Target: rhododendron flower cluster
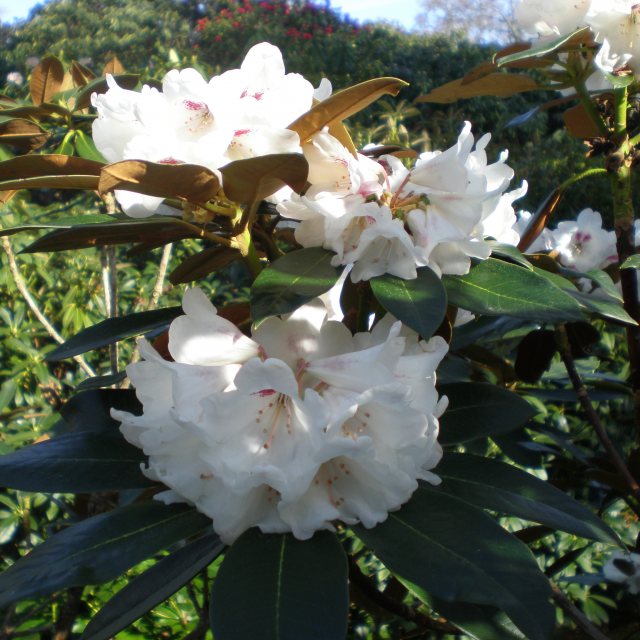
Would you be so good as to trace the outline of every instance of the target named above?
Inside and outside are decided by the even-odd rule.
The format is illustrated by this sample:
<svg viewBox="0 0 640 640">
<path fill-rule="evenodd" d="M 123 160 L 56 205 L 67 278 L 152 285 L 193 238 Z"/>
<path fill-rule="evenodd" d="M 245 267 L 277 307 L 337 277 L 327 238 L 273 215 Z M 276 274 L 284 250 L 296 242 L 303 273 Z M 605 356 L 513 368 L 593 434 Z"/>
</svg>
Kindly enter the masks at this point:
<svg viewBox="0 0 640 640">
<path fill-rule="evenodd" d="M 436 484 L 440 480 L 431 472 L 443 454 L 437 441 L 438 421 L 448 402 L 435 391 L 435 370 L 448 348 L 440 336 L 425 342 L 388 315 L 370 332 L 353 334 L 341 323 L 327 320 L 324 305 L 319 301 L 302 306 L 287 318 L 271 317 L 258 326 L 250 338 L 217 313 L 200 289 L 190 289 L 183 298 L 184 315 L 174 320 L 169 331 L 169 351 L 174 361 L 165 360 L 144 340 L 139 344 L 143 360 L 126 367 L 145 411 L 139 416 L 113 410 L 125 437 L 149 456 L 146 474 L 171 488 L 157 497 L 167 503 L 188 501 L 213 519 L 213 527 L 227 544 L 254 525 L 266 532 L 291 532 L 300 539 L 310 538 L 315 530 L 334 528 L 333 521 L 372 527 L 408 500 L 421 480 Z"/>
<path fill-rule="evenodd" d="M 168 164 L 193 163 L 215 170 L 231 161 L 265 154 L 294 152 L 300 149 L 298 135 L 285 127 L 311 108 L 314 97 L 314 87 L 299 74 L 286 73 L 279 48 L 264 42 L 251 48 L 239 69 L 230 70 L 207 81 L 195 69 L 173 70 L 167 73 L 162 82 L 162 92 L 145 85 L 141 92 L 122 89 L 112 77 L 108 76 L 109 89 L 104 95 L 94 94 L 92 100 L 99 115 L 92 126 L 95 145 L 109 163 L 129 159 L 145 160 Z M 151 215 L 161 207 L 162 199 L 118 190 L 116 196 L 128 215 L 138 218 Z M 326 81 L 322 86 L 323 95 L 328 94 Z"/>
<path fill-rule="evenodd" d="M 491 135 L 485 135 L 475 143 L 470 124 L 466 123 L 455 145 L 448 150 L 423 153 L 409 170 L 394 156 L 384 156 L 377 161 L 360 154 L 354 155 L 325 129 L 301 148 L 298 135 L 286 127 L 311 108 L 313 100 L 325 100 L 331 93 L 331 85 L 325 78 L 316 91 L 308 81 L 296 74 L 286 74 L 279 49 L 264 42 L 252 48 L 239 69 L 228 71 L 206 82 L 195 69 L 171 70 L 164 78 L 162 92 L 146 86 L 139 92 L 124 90 L 110 77 L 108 93 L 92 96 L 99 115 L 93 126 L 95 144 L 109 162 L 130 158 L 172 164 L 187 162 L 215 169 L 231 161 L 273 153 L 302 152 L 309 164 L 308 189 L 301 196 L 284 189 L 275 197 L 280 215 L 300 222 L 295 237 L 303 247 L 322 246 L 335 252 L 334 265 L 352 265 L 351 278 L 355 282 L 388 273 L 407 279 L 415 278 L 419 267 L 428 266 L 438 274 L 467 274 L 472 258 L 485 259 L 491 252 L 483 238 L 511 225 L 515 217 L 512 202 L 524 194 L 527 186 L 506 193 L 513 171 L 506 163 L 506 152 L 490 164 L 485 150 Z M 138 217 L 159 213 L 175 214 L 158 198 L 120 190 L 115 194 L 127 214 Z"/>
<path fill-rule="evenodd" d="M 388 273 L 407 279 L 416 278 L 418 267 L 428 266 L 438 274 L 466 274 L 472 258 L 488 258 L 491 249 L 483 237 L 494 232 L 493 228 L 509 226 L 516 219 L 511 203 L 526 192 L 526 185 L 512 192 L 505 193 L 514 172 L 506 164 L 506 152 L 496 162 L 489 165 L 485 149 L 491 136 L 485 135 L 475 145 L 470 123 L 466 123 L 455 145 L 444 152 L 434 151 L 421 154 L 410 170 L 393 156 L 382 156 L 377 162 L 359 153 L 356 158 L 337 140 L 326 131 L 316 134 L 311 142 L 302 148 L 310 167 L 309 177 L 310 187 L 305 194 L 280 203 L 277 210 L 285 217 L 302 221 L 296 232 L 296 238 L 303 247 L 322 246 L 335 252 L 334 265 L 355 264 L 351 276 L 355 282 Z"/>
<path fill-rule="evenodd" d="M 543 252 L 550 252 L 557 256 L 558 261 L 564 266 L 577 271 L 584 272 L 596 269 L 602 269 L 618 261 L 615 232 L 606 230 L 603 226 L 602 215 L 598 212 L 588 208 L 580 212 L 574 221 L 562 221 L 553 229 L 545 228 L 531 246 L 525 248 L 528 253 Z M 497 239 L 516 245 L 531 219 L 531 214 L 527 212 L 519 212 L 518 217 L 510 232 Z M 511 234 L 518 239 L 514 242 L 508 242 L 507 237 Z"/>
</svg>

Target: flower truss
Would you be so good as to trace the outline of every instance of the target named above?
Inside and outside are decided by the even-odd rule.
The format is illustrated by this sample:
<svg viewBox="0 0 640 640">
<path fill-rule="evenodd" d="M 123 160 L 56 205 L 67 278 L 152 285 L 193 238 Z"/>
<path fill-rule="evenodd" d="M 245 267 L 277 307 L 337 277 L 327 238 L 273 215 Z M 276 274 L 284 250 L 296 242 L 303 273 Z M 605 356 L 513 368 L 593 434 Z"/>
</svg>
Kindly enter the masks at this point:
<svg viewBox="0 0 640 640">
<path fill-rule="evenodd" d="M 506 163 L 506 152 L 493 164 L 488 163 L 485 148 L 491 136 L 486 135 L 475 144 L 470 124 L 466 123 L 455 145 L 448 150 L 423 153 L 409 170 L 394 156 L 383 156 L 377 161 L 360 154 L 355 157 L 326 131 L 317 134 L 302 148 L 310 167 L 309 180 L 311 187 L 301 196 L 295 195 L 278 205 L 278 210 L 284 217 L 302 221 L 296 232 L 296 238 L 303 247 L 321 246 L 335 252 L 334 265 L 355 264 L 350 278 L 355 282 L 388 273 L 407 279 L 415 278 L 417 267 L 428 266 L 438 274 L 466 274 L 472 259 L 489 257 L 490 249 L 483 237 L 502 233 L 516 221 L 511 202 L 525 194 L 526 186 L 505 194 L 513 173 Z"/>
<path fill-rule="evenodd" d="M 162 82 L 162 92 L 145 85 L 141 92 L 121 89 L 112 77 L 108 77 L 109 89 L 104 95 L 93 94 L 93 102 L 98 114 L 93 126 L 93 138 L 97 147 L 108 162 L 133 159 L 169 164 L 192 163 L 215 169 L 231 161 L 271 153 L 284 153 L 300 151 L 299 136 L 285 127 L 311 108 L 314 97 L 314 87 L 299 74 L 286 74 L 281 53 L 278 48 L 267 43 L 261 43 L 251 48 L 240 68 L 228 71 L 207 81 L 195 69 L 173 70 L 167 73 Z M 146 217 L 158 211 L 163 199 L 120 190 L 115 195 L 127 214 L 133 217 Z M 325 97 L 329 90 L 326 82 L 319 87 L 320 97 Z"/>
<path fill-rule="evenodd" d="M 448 402 L 435 391 L 435 370 L 448 348 L 440 336 L 425 342 L 388 315 L 369 332 L 353 335 L 342 323 L 326 320 L 326 310 L 320 301 L 303 306 L 286 318 L 271 317 L 258 326 L 250 339 L 217 313 L 200 289 L 190 289 L 183 298 L 184 315 L 174 320 L 169 331 L 169 351 L 174 361 L 165 360 L 144 339 L 140 344 L 141 361 L 126 368 L 145 410 L 141 416 L 113 410 L 125 437 L 150 457 L 145 473 L 171 488 L 157 497 L 167 503 L 188 501 L 213 519 L 215 530 L 227 544 L 251 526 L 258 526 L 265 532 L 290 532 L 304 540 L 320 529 L 333 529 L 333 521 L 372 527 L 408 500 L 422 479 L 437 485 L 440 479 L 431 472 L 443 454 L 437 441 L 438 421 Z"/>
</svg>

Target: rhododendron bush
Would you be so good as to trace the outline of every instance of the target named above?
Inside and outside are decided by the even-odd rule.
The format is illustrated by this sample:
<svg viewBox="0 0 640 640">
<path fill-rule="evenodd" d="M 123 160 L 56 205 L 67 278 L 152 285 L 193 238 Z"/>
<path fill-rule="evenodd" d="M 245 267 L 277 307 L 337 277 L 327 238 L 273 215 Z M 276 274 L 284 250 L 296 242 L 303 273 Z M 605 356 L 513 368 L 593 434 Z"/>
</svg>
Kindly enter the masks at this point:
<svg viewBox="0 0 640 640">
<path fill-rule="evenodd" d="M 0 576 L 0 607 L 69 589 L 110 581 L 150 557 L 162 558 L 125 586 L 90 620 L 82 638 L 110 638 L 210 566 L 215 566 L 208 622 L 216 640 L 360 637 L 348 617 L 363 598 L 406 619 L 408 637 L 549 638 L 563 630 L 602 639 L 602 632 L 571 600 L 563 571 L 592 543 L 607 560 L 601 571 L 582 571 L 582 579 L 638 593 L 638 553 L 632 553 L 640 508 L 637 433 L 618 439 L 608 433 L 595 399 L 617 397 L 630 425 L 640 416 L 640 315 L 632 177 L 637 145 L 636 7 L 630 3 L 521 1 L 517 15 L 533 41 L 511 46 L 486 63 L 417 100 L 445 103 L 468 97 L 546 89 L 562 95 L 537 109 L 561 108 L 569 132 L 585 140 L 594 167 L 560 184 L 548 184 L 549 197 L 532 213 L 518 208 L 528 189 L 509 166 L 509 151 L 492 147 L 490 135 L 461 120 L 457 140 L 447 149 L 416 149 L 376 143 L 357 150 L 348 131 L 349 117 L 406 85 L 400 78 L 381 77 L 344 89 L 325 79 L 317 87 L 284 65 L 280 50 L 266 42 L 250 47 L 241 66 L 207 79 L 194 68 L 172 70 L 158 83 L 143 84 L 113 61 L 102 79 L 75 61 L 68 70 L 54 57 L 45 58 L 32 72 L 29 101 L 0 100 L 0 141 L 16 154 L 0 163 L 0 200 L 8 210 L 21 189 L 49 188 L 93 191 L 103 211 L 1 229 L 3 236 L 44 230 L 26 252 L 78 251 L 123 244 L 155 264 L 154 249 L 188 240 L 200 249 L 175 263 L 168 280 L 181 290 L 182 305 L 110 317 L 68 338 L 46 356 L 56 362 L 108 346 L 113 358 L 65 404 L 55 435 L 0 457 L 0 485 L 24 491 L 107 496 L 86 519 L 71 518 Z M 574 219 L 556 219 L 566 190 L 605 173 L 611 178 L 611 211 L 593 211 L 588 202 Z M 584 376 L 581 358 L 594 355 L 602 332 L 628 351 L 629 368 L 615 380 Z M 570 430 L 547 424 L 545 398 L 580 416 L 578 431 L 593 433 L 597 452 L 574 444 Z M 214 278 L 246 278 L 251 286 L 214 305 L 204 286 Z M 556 532 L 574 535 L 572 549 L 552 559 L 541 552 L 538 540 Z M 138 336 L 135 358 L 120 370 L 113 349 L 116 342 Z M 555 481 L 550 467 L 562 462 L 573 482 Z M 531 112 L 513 119 L 514 126 L 536 116 Z"/>
</svg>

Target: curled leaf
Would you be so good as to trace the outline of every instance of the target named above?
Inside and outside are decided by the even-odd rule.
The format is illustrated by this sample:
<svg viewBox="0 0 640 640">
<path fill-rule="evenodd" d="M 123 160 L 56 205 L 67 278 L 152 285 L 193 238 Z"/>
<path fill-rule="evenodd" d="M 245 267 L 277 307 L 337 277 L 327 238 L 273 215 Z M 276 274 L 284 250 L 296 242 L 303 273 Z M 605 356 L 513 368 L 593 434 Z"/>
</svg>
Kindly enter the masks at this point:
<svg viewBox="0 0 640 640">
<path fill-rule="evenodd" d="M 152 196 L 164 198 L 178 198 L 197 203 L 203 203 L 216 196 L 220 189 L 220 181 L 217 175 L 206 167 L 190 164 L 179 164 L 175 165 L 155 163 L 141 160 L 125 160 L 104 167 L 101 173 L 98 188 L 101 195 L 117 189 L 121 189 Z"/>
<path fill-rule="evenodd" d="M 308 163 L 302 154 L 272 154 L 235 161 L 221 168 L 225 195 L 232 200 L 242 203 L 247 203 L 266 198 L 288 184 L 296 192 L 301 192 L 306 185 L 308 172 Z"/>
<path fill-rule="evenodd" d="M 321 102 L 315 105 L 312 109 L 289 125 L 289 129 L 298 133 L 301 143 L 308 141 L 312 136 L 320 131 L 326 126 L 330 126 L 334 123 L 342 121 L 360 111 L 387 93 L 393 96 L 397 95 L 401 88 L 409 85 L 402 80 L 391 77 L 381 77 L 358 84 L 338 92 Z"/>
<path fill-rule="evenodd" d="M 13 118 L 0 123 L 0 144 L 7 144 L 16 147 L 21 151 L 28 152 L 36 149 L 42 146 L 50 136 L 36 124 L 28 120 Z"/>
<path fill-rule="evenodd" d="M 78 88 L 82 88 L 96 77 L 94 73 L 89 68 L 74 60 L 71 65 L 70 72 L 74 83 Z"/>
<path fill-rule="evenodd" d="M 62 90 L 65 75 L 63 66 L 59 59 L 53 56 L 50 56 L 43 59 L 33 70 L 30 82 L 30 92 L 32 100 L 35 105 L 39 105 L 45 102 L 50 102 L 53 96 L 57 93 Z"/>
<path fill-rule="evenodd" d="M 452 81 L 434 89 L 427 94 L 416 98 L 415 102 L 424 102 L 444 104 L 454 102 L 458 100 L 481 96 L 492 96 L 503 97 L 541 88 L 532 77 L 521 75 L 493 72 L 470 81 L 466 77 Z"/>
<path fill-rule="evenodd" d="M 120 61 L 117 56 L 114 55 L 106 64 L 103 70 L 103 75 L 111 74 L 112 75 L 121 74 L 125 72 L 124 67 Z"/>
</svg>

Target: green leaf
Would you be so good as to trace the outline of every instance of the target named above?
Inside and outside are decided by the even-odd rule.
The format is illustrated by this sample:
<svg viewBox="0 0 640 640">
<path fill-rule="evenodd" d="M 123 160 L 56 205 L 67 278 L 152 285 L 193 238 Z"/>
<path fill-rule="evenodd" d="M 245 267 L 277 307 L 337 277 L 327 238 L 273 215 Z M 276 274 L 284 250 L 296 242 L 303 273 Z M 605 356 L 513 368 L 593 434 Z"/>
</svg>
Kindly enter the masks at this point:
<svg viewBox="0 0 640 640">
<path fill-rule="evenodd" d="M 75 137 L 74 144 L 79 156 L 86 159 L 96 161 L 104 164 L 106 161 L 102 154 L 98 150 L 92 138 L 79 129 L 75 133 Z"/>
<path fill-rule="evenodd" d="M 115 386 L 127 378 L 125 370 L 117 373 L 100 376 L 96 376 L 85 379 L 76 386 L 76 392 L 82 391 L 98 389 Z"/>
<path fill-rule="evenodd" d="M 258 323 L 270 316 L 289 313 L 330 289 L 339 278 L 340 270 L 330 264 L 334 254 L 321 248 L 314 247 L 289 253 L 275 261 L 258 276 L 251 289 L 251 314 L 254 322 Z"/>
<path fill-rule="evenodd" d="M 578 303 L 567 293 L 539 274 L 506 262 L 490 258 L 474 266 L 466 276 L 444 276 L 443 281 L 447 290 L 449 303 L 476 313 L 486 315 L 505 315 L 522 318 L 533 321 L 557 322 L 584 319 Z"/>
<path fill-rule="evenodd" d="M 439 598 L 434 597 L 418 586 L 398 575 L 397 579 L 417 598 L 446 619 L 457 626 L 474 640 L 526 640 L 505 615 L 504 613 L 494 608 L 490 607 L 457 602 L 447 602 Z"/>
<path fill-rule="evenodd" d="M 557 273 L 534 267 L 534 272 L 559 288 L 563 289 L 569 295 L 576 300 L 585 311 L 591 312 L 604 318 L 624 324 L 636 325 L 637 324 L 624 309 L 619 298 L 608 295 L 602 298 L 599 294 L 589 294 L 579 291 L 571 281 Z M 594 274 L 598 272 L 582 273 L 560 268 L 560 272 L 575 278 L 584 277 L 593 280 L 602 290 L 606 291 L 607 281 L 602 277 Z M 606 273 L 602 272 L 602 276 L 608 277 Z"/>
<path fill-rule="evenodd" d="M 446 453 L 435 471 L 443 480 L 442 489 L 471 504 L 546 525 L 552 528 L 587 538 L 613 544 L 619 544 L 616 534 L 584 506 L 555 487 L 513 466 L 500 461 L 468 454 Z"/>
<path fill-rule="evenodd" d="M 246 640 L 253 637 L 262 640 L 343 640 L 346 634 L 349 602 L 347 584 L 347 565 L 345 553 L 334 534 L 324 531 L 316 532 L 311 540 L 299 541 L 290 534 L 262 534 L 255 528 L 243 534 L 227 552 L 214 583 L 211 600 L 211 627 L 217 640 Z"/>
<path fill-rule="evenodd" d="M 640 269 L 640 254 L 636 254 L 627 258 L 620 267 L 620 269 Z"/>
<path fill-rule="evenodd" d="M 485 242 L 491 246 L 491 254 L 506 259 L 529 270 L 534 270 L 531 264 L 527 259 L 517 248 L 512 245 L 496 242 L 498 241 L 489 240 Z"/>
<path fill-rule="evenodd" d="M 375 296 L 385 310 L 389 312 L 424 338 L 429 338 L 441 324 L 445 316 L 447 305 L 447 296 L 441 281 L 429 267 L 418 268 L 418 277 L 412 280 L 408 280 L 387 274 L 371 279 L 370 283 Z"/>
<path fill-rule="evenodd" d="M 119 432 L 120 423 L 111 417 L 110 412 L 112 408 L 140 415 L 143 410 L 134 390 L 114 389 L 100 389 L 78 393 L 63 406 L 60 412 L 69 431 Z"/>
<path fill-rule="evenodd" d="M 50 594 L 61 589 L 90 584 L 98 584 L 118 577 L 121 573 L 157 552 L 198 533 L 211 525 L 210 519 L 185 505 L 167 505 L 154 501 L 122 507 L 93 517 L 67 528 L 49 538 L 11 566 L 0 575 L 0 608 L 23 599 Z"/>
<path fill-rule="evenodd" d="M 88 214 L 86 215 L 62 218 L 49 221 L 42 221 L 38 223 L 22 225 L 0 229 L 0 236 L 8 236 L 27 231 L 32 231 L 44 229 L 70 229 L 75 226 L 84 225 L 112 223 L 113 219 L 112 216 L 101 214 Z"/>
<path fill-rule="evenodd" d="M 529 48 L 520 52 L 505 56 L 496 58 L 495 63 L 499 67 L 511 64 L 520 61 L 535 57 L 542 57 L 557 50 L 565 45 L 569 44 L 573 41 L 580 40 L 589 33 L 589 27 L 584 27 L 574 32 L 560 37 Z"/>
<path fill-rule="evenodd" d="M 238 250 L 229 247 L 219 246 L 216 246 L 207 248 L 196 254 L 189 256 L 169 274 L 169 279 L 172 284 L 177 284 L 189 282 L 200 279 L 212 272 L 219 270 L 227 266 L 234 261 L 240 260 L 242 256 Z"/>
<path fill-rule="evenodd" d="M 618 301 L 623 302 L 623 298 L 621 294 L 618 290 L 610 275 L 606 271 L 599 269 L 594 269 L 585 273 L 597 286 L 601 291 L 611 298 Z"/>
<path fill-rule="evenodd" d="M 141 473 L 140 466 L 146 459 L 141 450 L 131 445 L 118 433 L 108 434 L 84 431 L 71 433 L 24 447 L 12 453 L 0 457 L 0 486 L 19 490 L 56 493 L 86 493 L 97 491 L 119 490 L 150 487 L 155 484 Z"/>
<path fill-rule="evenodd" d="M 440 385 L 438 391 L 449 398 L 449 405 L 440 420 L 440 429 L 439 440 L 441 444 L 446 445 L 470 441 L 478 438 L 506 433 L 522 426 L 537 413 L 530 404 L 515 393 L 491 384 L 461 382 Z"/>
<path fill-rule="evenodd" d="M 578 301 L 585 310 L 590 311 L 605 319 L 614 321 L 618 323 L 626 325 L 637 326 L 636 322 L 624 309 L 621 302 L 610 298 L 603 298 L 597 295 L 585 293 L 576 290 L 569 293 Z"/>
<path fill-rule="evenodd" d="M 124 316 L 107 319 L 83 330 L 46 355 L 45 360 L 50 362 L 72 357 L 119 341 L 130 337 L 166 328 L 171 321 L 183 313 L 182 308 L 177 306 L 131 314 Z"/>
<path fill-rule="evenodd" d="M 386 521 L 370 530 L 358 525 L 353 530 L 390 570 L 438 597 L 448 601 L 459 601 L 492 606 L 504 611 L 530 640 L 549 640 L 554 627 L 555 619 L 554 607 L 548 602 L 551 592 L 547 579 L 540 571 L 532 554 L 526 546 L 499 526 L 493 519 L 470 504 L 425 485 L 419 488 L 410 500 L 399 511 L 390 513 Z"/>
<path fill-rule="evenodd" d="M 114 219 L 110 222 L 101 224 L 79 224 L 67 229 L 56 230 L 40 238 L 24 249 L 21 253 L 30 253 L 89 248 L 114 244 L 161 241 L 166 244 L 181 239 L 198 237 L 198 231 L 188 226 L 184 226 L 182 220 L 166 216 L 154 216 L 154 218 L 121 220 Z"/>
<path fill-rule="evenodd" d="M 224 546 L 214 533 L 209 533 L 190 543 L 161 560 L 142 574 L 131 581 L 106 603 L 104 607 L 91 619 L 82 636 L 82 640 L 108 640 L 151 609 L 168 598 L 213 561 L 223 550 Z"/>
</svg>

